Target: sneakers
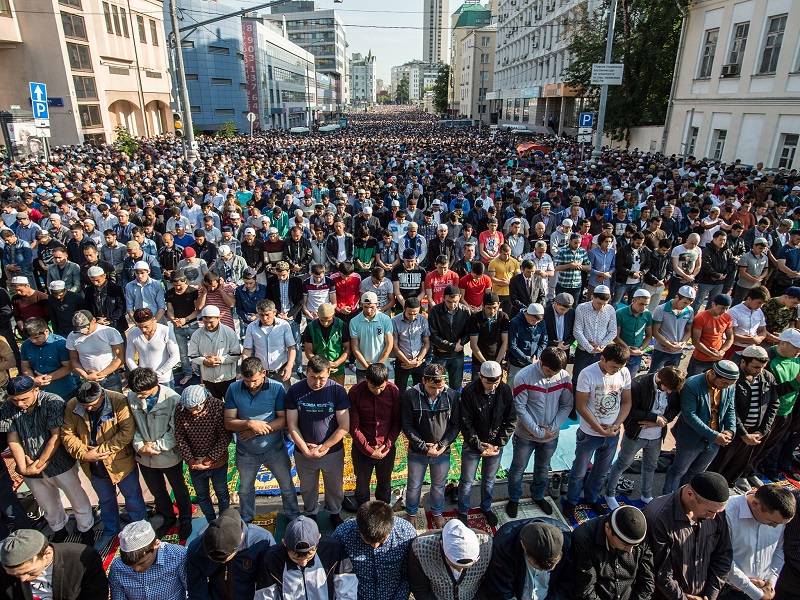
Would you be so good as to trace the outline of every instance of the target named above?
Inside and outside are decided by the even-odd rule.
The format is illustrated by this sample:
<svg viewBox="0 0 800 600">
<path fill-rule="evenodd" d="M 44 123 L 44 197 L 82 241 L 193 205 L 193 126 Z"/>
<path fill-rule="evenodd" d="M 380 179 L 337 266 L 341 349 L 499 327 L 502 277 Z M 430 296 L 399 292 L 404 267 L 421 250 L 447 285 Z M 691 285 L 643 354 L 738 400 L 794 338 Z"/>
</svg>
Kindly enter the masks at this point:
<svg viewBox="0 0 800 600">
<path fill-rule="evenodd" d="M 620 506 L 618 502 L 615 497 L 611 496 L 604 496 L 607 505 L 610 511 L 611 510 L 612 511 L 616 509 Z"/>
<path fill-rule="evenodd" d="M 598 516 L 602 516 L 606 514 L 606 508 L 598 501 L 593 502 L 588 504 L 591 510 L 597 514 Z"/>
<path fill-rule="evenodd" d="M 561 473 L 560 495 L 565 496 L 568 491 L 568 486 L 570 474 L 570 470 L 568 470 Z"/>
<path fill-rule="evenodd" d="M 549 489 L 549 493 L 551 497 L 555 498 L 559 498 L 561 493 L 561 481 L 562 479 L 560 474 L 554 473 L 552 477 L 551 484 Z"/>
<path fill-rule="evenodd" d="M 632 492 L 636 483 L 633 480 L 625 478 L 621 478 L 617 485 L 616 490 L 619 494 L 626 495 Z"/>
<path fill-rule="evenodd" d="M 52 543 L 61 543 L 65 542 L 68 537 L 69 533 L 65 527 L 64 527 L 53 534 L 49 541 Z"/>
<path fill-rule="evenodd" d="M 509 517 L 513 519 L 517 517 L 518 512 L 518 508 L 519 502 L 509 501 L 505 508 L 506 513 Z"/>
<path fill-rule="evenodd" d="M 562 513 L 566 518 L 571 519 L 575 519 L 575 513 L 576 505 L 570 503 L 565 500 L 562 504 Z"/>
<path fill-rule="evenodd" d="M 549 516 L 553 513 L 553 509 L 551 504 L 545 499 L 537 499 L 533 498 L 533 503 L 539 507 L 545 514 Z"/>
<path fill-rule="evenodd" d="M 497 516 L 491 511 L 481 511 L 488 525 L 492 527 L 496 527 L 498 523 Z"/>
</svg>

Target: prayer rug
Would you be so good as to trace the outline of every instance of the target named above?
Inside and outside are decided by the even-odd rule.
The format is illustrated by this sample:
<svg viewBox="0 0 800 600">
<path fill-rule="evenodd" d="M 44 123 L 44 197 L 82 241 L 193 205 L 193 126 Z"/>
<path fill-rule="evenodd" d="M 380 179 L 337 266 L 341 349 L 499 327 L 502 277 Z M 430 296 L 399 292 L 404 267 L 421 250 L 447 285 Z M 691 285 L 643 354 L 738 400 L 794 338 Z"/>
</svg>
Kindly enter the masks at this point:
<svg viewBox="0 0 800 600">
<path fill-rule="evenodd" d="M 468 515 L 468 524 L 470 528 L 484 532 L 492 536 L 496 533 L 496 528 L 490 526 L 487 522 L 485 517 L 479 508 L 474 508 L 469 510 Z M 425 516 L 428 531 L 436 528 L 433 523 L 434 516 L 430 511 L 426 511 Z M 458 510 L 444 511 L 441 515 L 449 521 L 458 517 Z"/>
<path fill-rule="evenodd" d="M 120 553 L 119 548 L 119 537 L 114 537 L 104 548 L 99 551 L 105 572 L 108 573 L 112 562 Z M 177 545 L 186 545 L 180 542 L 179 535 L 179 527 L 175 526 L 169 530 L 167 534 L 160 539 L 162 541 Z M 71 542 L 79 542 L 79 534 L 71 534 L 66 541 Z M 95 531 L 97 541 L 102 535 L 102 528 Z"/>
</svg>

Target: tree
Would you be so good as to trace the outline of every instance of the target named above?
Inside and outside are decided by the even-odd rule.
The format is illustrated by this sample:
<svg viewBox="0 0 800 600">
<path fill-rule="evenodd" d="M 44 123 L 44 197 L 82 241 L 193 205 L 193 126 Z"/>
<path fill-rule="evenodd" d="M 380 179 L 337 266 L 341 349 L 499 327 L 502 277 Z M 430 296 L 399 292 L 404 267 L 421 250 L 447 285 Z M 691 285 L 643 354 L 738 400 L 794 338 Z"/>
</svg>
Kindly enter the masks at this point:
<svg viewBox="0 0 800 600">
<path fill-rule="evenodd" d="M 233 138 L 236 134 L 238 130 L 237 126 L 235 122 L 230 120 L 221 124 L 217 133 L 217 137 L 222 138 Z"/>
<path fill-rule="evenodd" d="M 132 136 L 127 128 L 123 124 L 119 124 L 114 127 L 114 132 L 117 137 L 117 144 L 119 149 L 130 157 L 136 152 L 139 146 L 139 142 Z"/>
<path fill-rule="evenodd" d="M 616 86 L 609 86 L 604 130 L 612 139 L 629 141 L 630 129 L 637 126 L 664 124 L 679 41 L 682 18 L 678 3 L 685 6 L 688 0 L 618 0 L 616 24 L 611 63 L 624 63 L 623 84 Z M 580 94 L 590 98 L 592 110 L 599 106 L 600 87 L 590 85 L 592 63 L 605 63 L 605 56 L 610 0 L 604 0 L 593 13 L 588 12 L 585 3 L 572 32 L 569 50 L 572 60 L 565 73 L 566 84 L 579 90 Z"/>
<path fill-rule="evenodd" d="M 446 112 L 448 105 L 449 85 L 450 69 L 449 65 L 445 64 L 439 67 L 436 81 L 433 89 L 434 91 L 434 110 L 438 113 L 442 113 Z"/>
<path fill-rule="evenodd" d="M 398 104 L 406 104 L 410 101 L 409 84 L 409 80 L 407 75 L 404 75 L 402 79 L 399 83 L 395 95 L 395 102 Z"/>
</svg>

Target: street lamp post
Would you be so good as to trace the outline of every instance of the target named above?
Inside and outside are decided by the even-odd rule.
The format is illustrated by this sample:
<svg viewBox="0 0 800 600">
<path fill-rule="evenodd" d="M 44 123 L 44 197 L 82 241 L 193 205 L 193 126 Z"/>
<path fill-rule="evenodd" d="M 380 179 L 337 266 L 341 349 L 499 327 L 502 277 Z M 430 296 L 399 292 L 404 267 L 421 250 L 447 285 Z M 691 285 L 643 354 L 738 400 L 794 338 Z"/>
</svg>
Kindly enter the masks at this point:
<svg viewBox="0 0 800 600">
<path fill-rule="evenodd" d="M 592 158 L 599 158 L 602 154 L 602 145 L 605 115 L 608 91 L 608 83 L 601 86 L 601 94 L 598 115 L 595 147 L 592 153 Z M 615 28 L 616 10 L 617 0 L 610 0 L 609 13 L 609 19 L 605 58 L 605 64 L 611 63 L 614 32 Z"/>
<path fill-rule="evenodd" d="M 482 83 L 481 76 L 483 72 L 482 67 L 479 67 L 478 84 L 477 104 L 478 108 L 479 126 L 479 131 L 482 131 L 482 117 L 481 106 Z M 473 47 L 479 51 L 481 56 L 481 60 L 483 55 L 489 53 L 485 53 L 478 45 Z M 484 64 L 481 62 L 480 65 Z"/>
</svg>

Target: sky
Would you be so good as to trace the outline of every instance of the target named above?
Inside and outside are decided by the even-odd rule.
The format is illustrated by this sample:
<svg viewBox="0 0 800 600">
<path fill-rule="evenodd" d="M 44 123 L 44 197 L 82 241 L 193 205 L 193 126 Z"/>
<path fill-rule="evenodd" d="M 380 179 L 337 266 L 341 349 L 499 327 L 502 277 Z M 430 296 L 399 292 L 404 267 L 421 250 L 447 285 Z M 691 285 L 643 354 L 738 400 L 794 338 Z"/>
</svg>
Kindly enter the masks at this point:
<svg viewBox="0 0 800 600">
<path fill-rule="evenodd" d="M 358 53 L 366 55 L 370 48 L 376 57 L 377 69 L 377 78 L 382 79 L 387 87 L 390 83 L 391 67 L 416 59 L 422 59 L 422 46 L 423 0 L 408 0 L 398 3 L 390 3 L 385 0 L 345 0 L 341 3 L 334 4 L 333 0 L 318 0 L 319 9 L 336 8 L 345 24 L 349 54 Z M 385 6 L 389 10 L 381 10 Z"/>
</svg>

